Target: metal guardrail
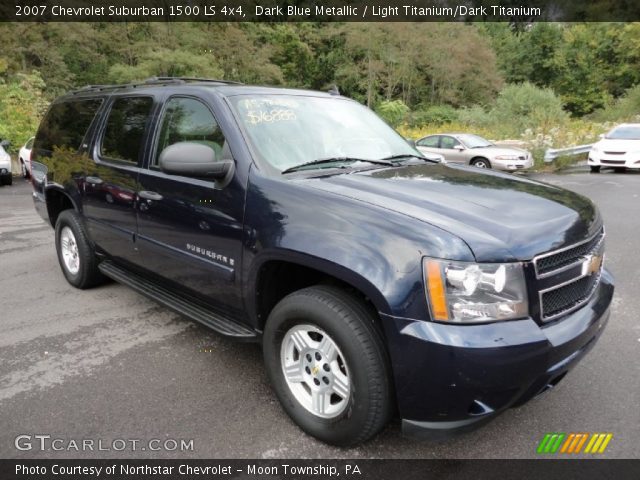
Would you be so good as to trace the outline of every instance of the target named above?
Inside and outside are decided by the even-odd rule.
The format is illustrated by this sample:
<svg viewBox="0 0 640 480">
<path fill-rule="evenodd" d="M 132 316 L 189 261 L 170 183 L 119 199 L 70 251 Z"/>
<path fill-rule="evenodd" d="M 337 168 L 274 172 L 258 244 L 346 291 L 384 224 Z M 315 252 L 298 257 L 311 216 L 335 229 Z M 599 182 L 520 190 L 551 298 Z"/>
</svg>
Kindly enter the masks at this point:
<svg viewBox="0 0 640 480">
<path fill-rule="evenodd" d="M 550 149 L 546 150 L 544 157 L 544 163 L 550 163 L 558 157 L 568 155 L 576 155 L 580 154 L 587 153 L 591 150 L 593 144 L 589 144 L 585 145 L 576 146 L 562 149 Z"/>
</svg>

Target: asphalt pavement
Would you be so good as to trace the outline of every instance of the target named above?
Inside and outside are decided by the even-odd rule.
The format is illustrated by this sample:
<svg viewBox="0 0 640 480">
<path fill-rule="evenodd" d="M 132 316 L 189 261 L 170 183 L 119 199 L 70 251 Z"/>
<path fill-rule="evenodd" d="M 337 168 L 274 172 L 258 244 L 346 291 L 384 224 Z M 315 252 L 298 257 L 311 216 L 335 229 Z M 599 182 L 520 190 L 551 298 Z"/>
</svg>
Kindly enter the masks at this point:
<svg viewBox="0 0 640 480">
<path fill-rule="evenodd" d="M 640 294 L 640 172 L 592 174 L 579 170 L 566 174 L 539 174 L 532 177 L 588 195 L 601 209 L 607 229 L 606 265 L 615 275 L 617 286 L 610 323 L 595 348 L 555 389 L 519 408 L 508 411 L 480 430 L 441 443 L 421 442 L 402 437 L 397 419 L 373 440 L 359 447 L 345 450 L 327 446 L 302 433 L 286 416 L 268 386 L 259 345 L 236 343 L 221 337 L 114 282 L 88 291 L 76 290 L 65 282 L 55 256 L 53 229 L 39 218 L 33 207 L 28 182 L 16 178 L 13 186 L 0 187 L 0 458 L 500 458 L 535 458 L 538 443 L 547 432 L 611 432 L 614 436 L 602 458 L 640 458 Z M 149 440 L 160 440 L 152 445 L 160 451 L 150 451 Z M 85 440 L 94 441 L 94 450 L 87 449 Z M 187 451 L 180 451 L 180 440 L 185 440 Z M 41 452 L 41 442 L 50 449 Z M 51 436 L 41 440 L 34 435 Z"/>
</svg>

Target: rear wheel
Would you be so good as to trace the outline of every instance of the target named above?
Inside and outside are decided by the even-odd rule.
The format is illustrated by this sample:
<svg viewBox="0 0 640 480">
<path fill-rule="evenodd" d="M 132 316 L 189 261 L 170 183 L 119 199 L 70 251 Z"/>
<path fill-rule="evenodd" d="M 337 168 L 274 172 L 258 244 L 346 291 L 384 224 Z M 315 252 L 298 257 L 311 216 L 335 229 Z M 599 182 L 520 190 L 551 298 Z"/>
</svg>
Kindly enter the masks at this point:
<svg viewBox="0 0 640 480">
<path fill-rule="evenodd" d="M 614 168 L 614 170 L 616 173 L 622 173 L 626 172 L 626 168 L 624 167 L 618 167 Z"/>
<path fill-rule="evenodd" d="M 590 171 L 593 173 L 599 173 L 601 168 L 600 166 L 590 166 Z"/>
<path fill-rule="evenodd" d="M 64 210 L 58 217 L 55 228 L 56 249 L 60 266 L 67 281 L 76 288 L 85 289 L 96 285 L 102 282 L 104 278 L 98 269 L 98 261 L 91 243 L 81 222 L 79 215 L 73 210 Z"/>
<path fill-rule="evenodd" d="M 285 411 L 305 432 L 327 443 L 343 446 L 355 445 L 368 439 L 378 432 L 388 421 L 392 407 L 389 366 L 384 344 L 374 324 L 372 315 L 361 301 L 340 289 L 329 286 L 316 286 L 294 292 L 279 302 L 270 314 L 263 337 L 264 357 L 270 381 Z"/>
<path fill-rule="evenodd" d="M 479 168 L 485 168 L 490 169 L 491 167 L 491 163 L 486 159 L 482 158 L 478 158 L 473 160 L 472 159 L 471 165 L 476 167 Z"/>
</svg>

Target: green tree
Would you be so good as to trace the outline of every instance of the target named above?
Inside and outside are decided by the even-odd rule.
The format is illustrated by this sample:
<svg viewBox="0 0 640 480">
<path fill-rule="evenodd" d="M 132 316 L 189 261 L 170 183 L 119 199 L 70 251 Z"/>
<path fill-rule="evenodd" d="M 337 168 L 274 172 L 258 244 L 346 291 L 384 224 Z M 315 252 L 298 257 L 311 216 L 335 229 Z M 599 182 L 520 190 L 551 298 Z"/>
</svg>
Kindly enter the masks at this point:
<svg viewBox="0 0 640 480">
<path fill-rule="evenodd" d="M 48 102 L 44 98 L 43 91 L 45 87 L 45 83 L 37 72 L 29 74 L 19 74 L 9 83 L 0 84 L 0 133 L 0 139 L 11 141 L 11 151 L 17 150 L 30 136 L 34 135 Z"/>
</svg>

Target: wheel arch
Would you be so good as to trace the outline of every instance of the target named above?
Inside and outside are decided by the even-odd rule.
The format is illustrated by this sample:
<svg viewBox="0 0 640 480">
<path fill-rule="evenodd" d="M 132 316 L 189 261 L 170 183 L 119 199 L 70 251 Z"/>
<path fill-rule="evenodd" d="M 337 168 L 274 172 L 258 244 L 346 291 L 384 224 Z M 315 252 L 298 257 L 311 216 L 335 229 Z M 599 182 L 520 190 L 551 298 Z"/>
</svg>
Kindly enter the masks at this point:
<svg viewBox="0 0 640 480">
<path fill-rule="evenodd" d="M 285 255 L 272 255 L 266 256 L 251 271 L 245 294 L 248 301 L 247 307 L 259 330 L 262 330 L 271 311 L 280 300 L 292 292 L 317 284 L 330 284 L 339 286 L 352 293 L 363 300 L 377 320 L 378 312 L 389 313 L 391 309 L 383 294 L 369 281 L 358 273 L 329 261 L 303 254 L 295 253 Z"/>
<path fill-rule="evenodd" d="M 491 163 L 489 159 L 483 156 L 479 155 L 477 155 L 470 159 L 469 164 L 469 165 L 473 165 L 474 162 L 478 160 L 482 160 L 486 161 L 491 167 Z"/>
<path fill-rule="evenodd" d="M 58 217 L 61 212 L 68 209 L 72 209 L 79 212 L 79 206 L 76 200 L 63 189 L 54 186 L 47 188 L 45 195 L 47 209 L 50 225 L 54 228 Z"/>
</svg>

